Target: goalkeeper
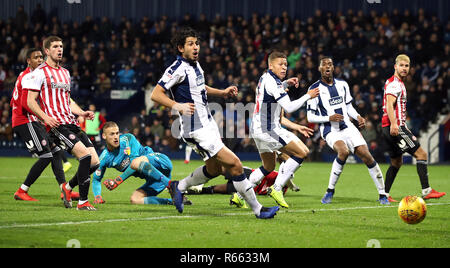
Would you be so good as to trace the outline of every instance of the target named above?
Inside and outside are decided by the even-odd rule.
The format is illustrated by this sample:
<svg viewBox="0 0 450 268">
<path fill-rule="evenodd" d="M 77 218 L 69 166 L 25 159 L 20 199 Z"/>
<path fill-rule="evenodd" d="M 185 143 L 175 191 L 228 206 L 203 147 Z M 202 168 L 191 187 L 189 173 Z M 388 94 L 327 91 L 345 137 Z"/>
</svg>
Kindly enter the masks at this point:
<svg viewBox="0 0 450 268">
<path fill-rule="evenodd" d="M 160 153 L 156 153 L 149 147 L 143 147 L 132 134 L 125 134 L 119 135 L 119 126 L 114 122 L 108 122 L 104 125 L 102 137 L 106 142 L 106 147 L 100 156 L 100 165 L 93 177 L 92 188 L 95 198 L 94 203 L 99 204 L 106 202 L 101 195 L 101 181 L 107 168 L 115 168 L 122 173 L 114 179 L 108 179 L 103 182 L 107 189 L 112 190 L 116 188 L 127 179 L 131 176 L 139 177 L 147 181 L 131 195 L 130 200 L 132 204 L 172 204 L 171 198 L 161 198 L 156 196 L 168 186 L 171 178 L 172 164 L 169 158 L 165 155 Z"/>
</svg>

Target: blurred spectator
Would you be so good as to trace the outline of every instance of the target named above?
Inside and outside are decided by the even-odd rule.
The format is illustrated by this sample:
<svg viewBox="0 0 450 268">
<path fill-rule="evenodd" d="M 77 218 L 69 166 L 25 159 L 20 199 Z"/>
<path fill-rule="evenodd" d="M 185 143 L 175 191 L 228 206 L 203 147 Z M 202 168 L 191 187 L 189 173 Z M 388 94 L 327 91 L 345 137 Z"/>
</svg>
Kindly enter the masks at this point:
<svg viewBox="0 0 450 268">
<path fill-rule="evenodd" d="M 13 137 L 13 132 L 11 122 L 8 122 L 8 117 L 9 113 L 6 111 L 3 113 L 6 115 L 2 115 L 0 121 L 0 141 L 12 141 Z"/>
<path fill-rule="evenodd" d="M 104 94 L 110 91 L 112 86 L 111 85 L 111 79 L 107 76 L 105 72 L 103 72 L 99 74 L 94 84 L 96 85 L 98 89 L 98 94 L 96 95 L 100 95 L 106 96 L 102 94 Z"/>
<path fill-rule="evenodd" d="M 121 69 L 117 74 L 118 81 L 120 86 L 131 86 L 133 83 L 135 76 L 135 71 L 132 69 L 131 68 L 129 64 L 125 65 L 124 69 Z"/>
</svg>

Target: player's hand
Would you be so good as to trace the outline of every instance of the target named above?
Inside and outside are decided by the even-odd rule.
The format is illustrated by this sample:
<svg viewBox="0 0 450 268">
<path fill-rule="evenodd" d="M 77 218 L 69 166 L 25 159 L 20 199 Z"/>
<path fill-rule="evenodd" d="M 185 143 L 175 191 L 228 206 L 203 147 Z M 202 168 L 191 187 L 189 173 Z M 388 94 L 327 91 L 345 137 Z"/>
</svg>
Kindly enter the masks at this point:
<svg viewBox="0 0 450 268">
<path fill-rule="evenodd" d="M 193 115 L 195 110 L 195 104 L 193 103 L 177 103 L 173 105 L 172 108 L 176 110 L 182 114 L 185 115 Z"/>
<path fill-rule="evenodd" d="M 310 95 L 311 99 L 317 97 L 319 94 L 319 88 L 315 88 L 310 90 L 306 93 Z"/>
<path fill-rule="evenodd" d="M 334 114 L 330 116 L 329 115 L 329 120 L 333 122 L 339 122 L 343 121 L 344 118 L 343 115 L 339 114 Z"/>
<path fill-rule="evenodd" d="M 308 138 L 312 136 L 314 132 L 314 130 L 305 126 L 299 125 L 297 130 L 303 135 Z"/>
<path fill-rule="evenodd" d="M 294 78 L 287 79 L 286 82 L 288 85 L 289 86 L 295 86 L 295 88 L 298 88 L 299 86 L 299 81 L 297 77 L 292 77 Z"/>
<path fill-rule="evenodd" d="M 94 118 L 94 112 L 90 111 L 85 111 L 80 115 L 83 116 L 85 118 L 89 120 L 93 120 Z"/>
<path fill-rule="evenodd" d="M 360 129 L 364 129 L 365 127 L 366 120 L 362 117 L 360 116 L 358 116 L 358 124 Z"/>
<path fill-rule="evenodd" d="M 238 94 L 238 90 L 236 86 L 231 86 L 227 88 L 224 91 L 224 98 L 226 99 L 232 97 L 236 97 Z"/>
<path fill-rule="evenodd" d="M 54 128 L 59 126 L 60 125 L 58 121 L 52 117 L 48 116 L 44 117 L 46 118 L 43 118 L 45 124 L 51 128 Z"/>
<path fill-rule="evenodd" d="M 96 197 L 95 195 L 95 198 L 93 202 L 95 204 L 101 204 L 105 203 L 105 201 L 101 195 L 97 195 Z"/>
<path fill-rule="evenodd" d="M 392 125 L 391 123 L 390 130 L 390 135 L 393 136 L 398 136 L 399 134 L 399 128 L 397 124 L 393 123 Z"/>
<path fill-rule="evenodd" d="M 123 181 L 122 178 L 118 177 L 114 178 L 116 179 L 108 179 L 103 182 L 103 183 L 107 189 L 111 191 L 118 187 Z"/>
</svg>

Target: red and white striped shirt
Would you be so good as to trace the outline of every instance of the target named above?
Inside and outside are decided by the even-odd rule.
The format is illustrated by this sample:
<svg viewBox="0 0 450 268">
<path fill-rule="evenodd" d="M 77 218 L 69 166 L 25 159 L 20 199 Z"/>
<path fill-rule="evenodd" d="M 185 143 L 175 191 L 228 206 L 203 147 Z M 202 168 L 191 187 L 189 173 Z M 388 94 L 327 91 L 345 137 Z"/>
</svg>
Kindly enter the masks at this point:
<svg viewBox="0 0 450 268">
<path fill-rule="evenodd" d="M 401 80 L 394 75 L 386 81 L 384 88 L 383 104 L 383 108 L 382 127 L 390 126 L 391 123 L 387 114 L 386 105 L 387 95 L 392 95 L 396 97 L 396 101 L 394 105 L 395 110 L 395 114 L 397 121 L 398 126 L 404 126 L 406 123 L 406 104 L 407 100 L 406 93 L 406 88 L 402 80 Z"/>
<path fill-rule="evenodd" d="M 33 122 L 38 120 L 38 118 L 27 110 L 27 101 L 28 91 L 23 89 L 22 84 L 22 80 L 25 75 L 31 72 L 31 70 L 28 66 L 23 72 L 21 72 L 16 81 L 15 86 L 11 100 L 10 105 L 12 109 L 12 126 L 13 128 L 17 126 Z"/>
<path fill-rule="evenodd" d="M 40 96 L 41 108 L 46 114 L 55 119 L 62 125 L 69 124 L 79 125 L 75 116 L 72 112 L 70 106 L 70 74 L 68 70 L 62 67 L 56 68 L 51 67 L 46 63 L 44 63 L 23 78 L 23 88 L 26 89 L 40 92 Z"/>
</svg>

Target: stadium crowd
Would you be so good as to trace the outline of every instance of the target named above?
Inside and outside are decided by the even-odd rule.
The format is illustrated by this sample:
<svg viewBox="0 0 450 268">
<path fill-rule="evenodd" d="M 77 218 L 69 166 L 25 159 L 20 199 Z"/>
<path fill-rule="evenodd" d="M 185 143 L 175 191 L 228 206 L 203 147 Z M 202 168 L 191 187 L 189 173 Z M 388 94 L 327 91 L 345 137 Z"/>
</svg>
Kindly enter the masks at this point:
<svg viewBox="0 0 450 268">
<path fill-rule="evenodd" d="M 318 60 L 321 55 L 333 56 L 335 66 L 335 77 L 345 79 L 350 85 L 355 107 L 368 121 L 367 128 L 362 132 L 376 160 L 384 163 L 382 144 L 380 144 L 382 98 L 384 82 L 393 75 L 393 63 L 395 55 L 406 52 L 412 59 L 411 74 L 405 82 L 408 93 L 409 126 L 415 135 L 426 129 L 429 123 L 435 121 L 438 112 L 449 112 L 450 58 L 450 21 L 442 22 L 436 16 L 419 9 L 416 15 L 407 10 L 378 13 L 374 11 L 365 14 L 361 11 L 325 12 L 318 10 L 305 20 L 291 18 L 286 11 L 280 16 L 254 14 L 248 19 L 238 16 L 216 17 L 209 21 L 203 13 L 197 19 L 188 14 L 176 21 L 164 16 L 154 22 L 146 17 L 135 19 L 122 17 L 119 23 L 113 23 L 108 17 L 98 18 L 86 17 L 83 22 L 62 21 L 58 16 L 48 14 L 39 6 L 29 15 L 20 6 L 15 17 L 0 21 L 0 140 L 11 140 L 9 100 L 17 77 L 26 66 L 25 55 L 28 48 L 41 47 L 43 38 L 48 35 L 59 35 L 64 41 L 64 56 L 63 65 L 70 70 L 72 77 L 71 95 L 84 107 L 97 98 L 107 98 L 111 89 L 130 89 L 141 90 L 153 88 L 167 66 L 174 60 L 175 54 L 170 44 L 170 36 L 181 26 L 191 26 L 201 34 L 200 63 L 205 72 L 207 84 L 217 88 L 225 88 L 230 85 L 238 85 L 240 95 L 232 102 L 254 103 L 254 90 L 262 73 L 267 69 L 267 54 L 274 49 L 284 51 L 288 56 L 288 77 L 298 76 L 301 89 L 290 89 L 289 94 L 292 100 L 304 94 L 309 86 L 319 79 Z M 143 144 L 149 145 L 160 151 L 178 151 L 180 142 L 171 136 L 170 127 L 173 121 L 166 108 L 155 105 L 133 117 L 130 124 L 121 128 L 136 135 Z M 237 152 L 257 152 L 251 138 L 238 139 L 226 139 L 227 146 Z M 320 159 L 320 153 L 327 148 L 316 130 L 314 138 L 304 140 L 311 150 L 311 160 Z M 297 112 L 285 115 L 292 120 L 307 125 L 306 112 L 302 109 Z M 225 105 L 224 100 L 210 98 L 209 103 L 216 102 Z M 245 121 L 248 129 L 248 118 L 236 118 Z"/>
</svg>

